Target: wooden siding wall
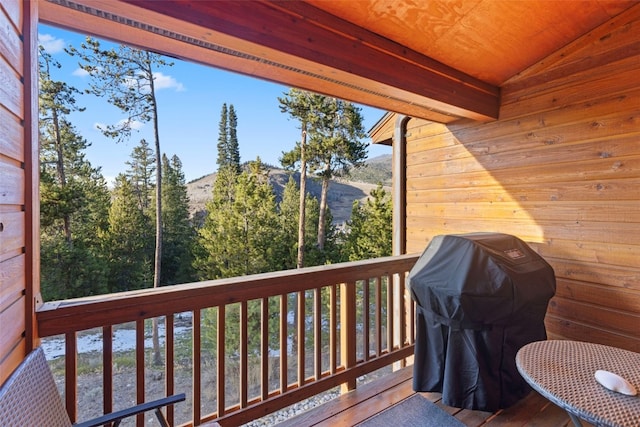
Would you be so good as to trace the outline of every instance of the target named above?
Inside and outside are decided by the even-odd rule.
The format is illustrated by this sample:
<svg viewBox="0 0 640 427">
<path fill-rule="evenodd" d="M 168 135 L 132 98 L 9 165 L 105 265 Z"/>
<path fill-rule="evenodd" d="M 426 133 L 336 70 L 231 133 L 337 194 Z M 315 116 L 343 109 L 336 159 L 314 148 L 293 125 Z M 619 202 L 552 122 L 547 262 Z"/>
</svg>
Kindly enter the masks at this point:
<svg viewBox="0 0 640 427">
<path fill-rule="evenodd" d="M 27 18 L 36 7 L 32 4 L 18 0 L 3 0 L 0 6 L 0 28 L 2 40 L 0 47 L 0 384 L 3 383 L 32 347 L 32 327 L 33 275 L 37 274 L 31 266 L 34 252 L 32 247 L 31 220 L 37 202 L 32 204 L 32 192 L 24 190 L 30 187 L 32 180 L 26 172 L 32 168 L 24 166 L 31 162 L 32 155 L 31 146 L 24 141 L 31 140 L 33 108 L 29 108 L 31 100 L 25 97 L 27 87 L 33 83 L 30 70 L 30 59 L 24 56 L 23 44 L 28 44 L 27 52 L 31 49 L 32 37 L 24 33 L 24 28 L 30 28 Z"/>
<path fill-rule="evenodd" d="M 482 231 L 504 232 L 518 236 L 529 243 L 552 264 L 557 276 L 557 292 L 549 307 L 546 321 L 549 337 L 590 341 L 640 351 L 640 7 L 635 7 L 519 75 L 503 86 L 503 103 L 499 121 L 487 124 L 469 122 L 443 125 L 412 119 L 407 126 L 407 252 L 422 251 L 433 235 Z"/>
</svg>

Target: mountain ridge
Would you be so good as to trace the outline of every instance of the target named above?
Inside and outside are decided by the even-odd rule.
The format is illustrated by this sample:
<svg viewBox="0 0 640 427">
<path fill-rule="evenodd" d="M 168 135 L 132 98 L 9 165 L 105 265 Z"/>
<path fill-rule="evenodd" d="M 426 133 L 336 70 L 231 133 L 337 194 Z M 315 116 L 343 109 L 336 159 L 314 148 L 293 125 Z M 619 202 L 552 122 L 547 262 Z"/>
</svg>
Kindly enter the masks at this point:
<svg viewBox="0 0 640 427">
<path fill-rule="evenodd" d="M 385 177 L 384 181 L 380 179 L 386 191 L 390 191 L 391 155 L 381 155 L 366 161 L 363 170 L 370 168 L 375 169 L 374 173 L 366 174 L 352 173 L 351 176 L 331 180 L 328 195 L 328 204 L 334 219 L 334 224 L 338 225 L 343 224 L 350 218 L 353 202 L 357 200 L 363 202 L 368 198 L 372 189 L 377 188 L 377 182 L 373 182 L 379 174 Z M 190 202 L 190 214 L 196 218 L 204 216 L 206 203 L 210 200 L 216 176 L 215 172 L 185 184 Z M 273 187 L 278 202 L 281 198 L 284 187 L 289 180 L 289 176 L 293 176 L 299 186 L 300 178 L 299 172 L 292 172 L 277 168 L 269 167 L 269 181 Z M 307 192 L 320 200 L 321 184 L 319 179 L 307 177 Z M 370 182 L 362 182 L 357 179 L 368 179 Z"/>
</svg>

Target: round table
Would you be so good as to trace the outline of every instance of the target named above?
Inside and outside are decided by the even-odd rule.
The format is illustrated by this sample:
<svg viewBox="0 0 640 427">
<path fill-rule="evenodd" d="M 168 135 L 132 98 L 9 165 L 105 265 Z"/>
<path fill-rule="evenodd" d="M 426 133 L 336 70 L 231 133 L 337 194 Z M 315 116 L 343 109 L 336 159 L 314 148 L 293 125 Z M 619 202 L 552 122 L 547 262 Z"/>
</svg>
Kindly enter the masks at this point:
<svg viewBox="0 0 640 427">
<path fill-rule="evenodd" d="M 595 380 L 595 371 L 600 369 L 610 371 L 628 380 L 636 389 L 640 390 L 640 354 L 613 347 L 591 343 L 560 340 L 551 340 L 530 343 L 521 348 L 516 356 L 516 365 L 523 378 L 540 394 L 567 411 L 576 426 L 581 426 L 579 418 L 598 426 L 640 427 L 640 395 L 630 396 L 608 390 Z"/>
</svg>

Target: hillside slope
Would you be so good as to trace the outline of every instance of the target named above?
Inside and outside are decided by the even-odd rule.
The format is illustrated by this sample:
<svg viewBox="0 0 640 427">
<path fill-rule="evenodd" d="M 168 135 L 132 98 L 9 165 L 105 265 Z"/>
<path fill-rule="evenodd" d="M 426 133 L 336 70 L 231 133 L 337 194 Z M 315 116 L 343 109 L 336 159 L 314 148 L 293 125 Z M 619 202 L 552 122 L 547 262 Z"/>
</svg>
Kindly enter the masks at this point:
<svg viewBox="0 0 640 427">
<path fill-rule="evenodd" d="M 358 182 L 351 179 L 332 180 L 329 188 L 328 199 L 328 204 L 334 219 L 334 224 L 342 224 L 350 218 L 353 200 L 365 201 L 370 194 L 371 190 L 376 188 L 377 184 L 370 182 Z M 204 213 L 206 203 L 210 200 L 216 174 L 212 173 L 187 184 L 187 190 L 190 201 L 190 211 L 192 215 L 200 215 Z M 289 179 L 290 173 L 280 169 L 270 169 L 269 178 L 279 202 L 284 187 Z M 384 175 L 387 169 L 389 174 L 391 169 L 391 156 L 381 156 L 370 160 L 377 169 L 381 170 Z M 307 192 L 320 199 L 321 185 L 319 180 L 307 178 Z M 299 173 L 293 173 L 294 178 L 299 185 Z M 385 190 L 390 191 L 390 187 L 385 186 Z M 376 174 L 374 179 L 378 179 Z"/>
</svg>

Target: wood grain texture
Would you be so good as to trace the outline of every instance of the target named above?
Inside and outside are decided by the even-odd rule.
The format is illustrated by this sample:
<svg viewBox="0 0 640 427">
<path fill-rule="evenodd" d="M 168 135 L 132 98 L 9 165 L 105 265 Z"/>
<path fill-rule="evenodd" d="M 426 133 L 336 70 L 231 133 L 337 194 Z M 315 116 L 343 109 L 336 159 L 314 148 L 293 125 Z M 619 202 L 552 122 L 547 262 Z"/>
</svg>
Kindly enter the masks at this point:
<svg viewBox="0 0 640 427">
<path fill-rule="evenodd" d="M 20 39 L 20 32 L 10 16 L 8 16 L 4 10 L 0 9 L 0 36 L 4 42 L 0 44 L 0 57 L 4 57 L 8 63 L 13 65 L 19 75 L 23 75 L 23 60 L 22 43 Z"/>
<path fill-rule="evenodd" d="M 0 311 L 0 325 L 4 325 L 0 330 L 0 349 L 2 349 L 2 356 L 5 356 L 8 352 L 19 344 L 24 339 L 25 323 L 25 318 L 24 314 L 25 308 L 25 299 L 23 295 L 12 304 Z"/>
<path fill-rule="evenodd" d="M 363 385 L 353 392 L 341 396 L 279 424 L 282 427 L 317 426 L 346 427 L 367 419 L 415 394 L 412 388 L 412 367 L 407 367 Z M 439 407 L 467 426 L 506 427 L 515 425 L 545 427 L 562 427 L 571 425 L 568 413 L 534 391 L 517 403 L 506 409 L 500 409 L 494 413 L 449 407 L 443 403 L 441 393 L 429 392 L 419 394 L 424 398 L 435 403 Z"/>
<path fill-rule="evenodd" d="M 557 279 L 557 292 L 548 310 L 548 329 L 554 337 L 597 342 L 637 350 L 640 346 L 640 266 L 640 234 L 640 172 L 640 64 L 638 60 L 640 9 L 636 7 L 576 42 L 573 50 L 564 48 L 562 57 L 551 58 L 545 67 L 536 65 L 537 72 L 524 74 L 504 87 L 500 121 L 484 124 L 467 121 L 446 125 L 414 120 L 407 126 L 407 251 L 422 251 L 434 235 L 484 231 L 499 231 L 521 237 L 553 265 Z"/>
<path fill-rule="evenodd" d="M 538 3 L 526 1 L 512 2 L 498 2 L 490 0 L 477 0 L 460 2 L 442 1 L 419 2 L 385 0 L 354 2 L 347 0 L 336 0 L 329 2 L 321 0 L 310 0 L 313 5 L 368 29 L 376 31 L 388 38 L 454 67 L 472 74 L 476 77 L 498 85 L 548 56 L 550 52 L 561 49 L 586 32 L 632 6 L 633 2 L 601 2 L 591 1 L 547 2 L 542 9 Z"/>
<path fill-rule="evenodd" d="M 18 117 L 17 117 L 0 105 L 0 151 L 1 155 L 18 163 L 24 161 L 24 137 L 22 125 Z"/>
<path fill-rule="evenodd" d="M 26 353 L 26 341 L 23 337 L 20 341 L 13 346 L 4 347 L 0 347 L 0 384 L 2 384 L 11 374 L 24 358 Z"/>
<path fill-rule="evenodd" d="M 0 55 L 0 104 L 1 104 L 14 115 L 20 118 L 24 118 L 24 100 L 22 96 L 22 91 L 23 87 L 21 81 L 22 77 L 16 70 L 17 64 L 15 65 L 10 63 Z"/>
<path fill-rule="evenodd" d="M 0 312 L 24 295 L 25 285 L 24 270 L 25 272 L 25 256 L 22 254 L 19 255 L 0 262 Z"/>
<path fill-rule="evenodd" d="M 25 217 L 24 212 L 4 212 L 0 211 L 0 224 L 2 224 L 2 231 L 0 231 L 0 260 L 15 256 L 17 253 L 21 253 L 25 245 L 24 226 L 25 228 Z"/>
<path fill-rule="evenodd" d="M 123 323 L 134 320 L 216 306 L 246 299 L 250 300 L 277 295 L 287 292 L 296 292 L 330 284 L 391 274 L 410 270 L 416 259 L 415 254 L 398 257 L 386 257 L 369 260 L 278 272 L 259 274 L 250 276 L 149 289 L 70 300 L 60 303 L 45 303 L 37 312 L 40 333 L 42 337 L 59 334 L 70 329 L 80 330 L 112 324 Z M 225 290 L 220 293 L 216 288 Z"/>
</svg>

